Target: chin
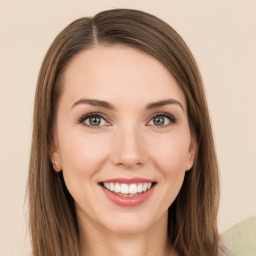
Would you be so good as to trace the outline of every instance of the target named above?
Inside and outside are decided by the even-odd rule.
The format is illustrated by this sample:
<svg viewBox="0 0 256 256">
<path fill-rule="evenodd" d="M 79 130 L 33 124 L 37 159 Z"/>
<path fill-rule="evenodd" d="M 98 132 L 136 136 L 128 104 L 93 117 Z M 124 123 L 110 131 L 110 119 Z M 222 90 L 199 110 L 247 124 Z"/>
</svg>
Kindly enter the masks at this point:
<svg viewBox="0 0 256 256">
<path fill-rule="evenodd" d="M 121 234 L 124 235 L 133 235 L 145 232 L 149 230 L 154 228 L 155 225 L 157 225 L 165 219 L 165 216 L 153 216 L 149 213 L 137 214 L 132 213 L 128 213 L 126 214 L 122 214 L 122 216 L 116 216 L 112 218 L 110 215 L 111 220 L 104 223 L 102 223 L 107 229 L 115 233 Z M 167 221 L 167 217 L 166 220 Z M 167 222 L 166 223 L 167 226 Z"/>
<path fill-rule="evenodd" d="M 142 233 L 149 229 L 150 225 L 146 223 L 130 222 L 116 222 L 115 224 L 108 227 L 108 229 L 114 233 L 121 235 L 133 235 L 137 234 Z"/>
</svg>

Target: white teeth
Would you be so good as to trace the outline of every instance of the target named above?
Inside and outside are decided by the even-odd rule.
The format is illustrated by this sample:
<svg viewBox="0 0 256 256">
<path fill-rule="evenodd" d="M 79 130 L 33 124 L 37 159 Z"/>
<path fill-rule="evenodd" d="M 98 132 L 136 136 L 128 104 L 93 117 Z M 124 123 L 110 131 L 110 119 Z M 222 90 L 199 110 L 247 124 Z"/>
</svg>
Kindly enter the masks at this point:
<svg viewBox="0 0 256 256">
<path fill-rule="evenodd" d="M 122 184 L 121 187 L 121 193 L 124 194 L 128 194 L 129 189 L 127 184 Z"/>
<path fill-rule="evenodd" d="M 117 182 L 115 185 L 115 193 L 117 193 L 121 192 L 121 188 L 119 184 Z"/>
<path fill-rule="evenodd" d="M 141 193 L 143 189 L 142 186 L 142 184 L 139 184 L 138 187 L 137 191 L 139 192 L 137 193 Z"/>
<path fill-rule="evenodd" d="M 144 193 L 147 189 L 147 183 L 144 183 L 143 186 L 143 191 Z"/>
<path fill-rule="evenodd" d="M 112 191 L 112 193 L 115 189 L 114 183 L 110 183 L 110 191 Z"/>
<path fill-rule="evenodd" d="M 152 183 L 142 183 L 124 184 L 109 182 L 111 183 L 106 182 L 102 185 L 104 185 L 104 187 L 112 192 L 119 194 L 117 195 L 128 196 L 133 196 L 139 193 L 145 192 L 151 188 L 152 187 Z"/>
<path fill-rule="evenodd" d="M 110 183 L 104 183 L 104 187 L 106 187 L 109 191 L 110 187 Z"/>
<path fill-rule="evenodd" d="M 137 192 L 137 188 L 136 184 L 131 184 L 129 187 L 129 194 L 136 194 Z"/>
</svg>

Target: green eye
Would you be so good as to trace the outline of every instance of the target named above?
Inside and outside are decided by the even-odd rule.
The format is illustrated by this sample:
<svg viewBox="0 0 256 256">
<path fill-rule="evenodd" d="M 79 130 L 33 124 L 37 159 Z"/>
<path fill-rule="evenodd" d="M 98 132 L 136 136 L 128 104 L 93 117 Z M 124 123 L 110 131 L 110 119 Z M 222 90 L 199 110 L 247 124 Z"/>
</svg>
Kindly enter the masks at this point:
<svg viewBox="0 0 256 256">
<path fill-rule="evenodd" d="M 101 123 L 101 119 L 103 118 L 99 117 L 88 117 L 90 118 L 86 118 L 88 119 L 88 123 L 86 123 L 92 126 L 99 126 Z"/>
<path fill-rule="evenodd" d="M 162 115 L 157 115 L 152 118 L 149 123 L 150 125 L 157 126 L 165 126 L 170 124 L 171 123 L 175 123 L 176 121 L 176 119 L 172 116 L 168 114 L 160 114 Z"/>
<path fill-rule="evenodd" d="M 82 123 L 87 126 L 95 128 L 98 127 L 103 126 L 108 124 L 108 123 L 102 116 L 98 115 L 90 115 L 88 116 L 89 115 L 85 116 L 78 122 Z"/>
<path fill-rule="evenodd" d="M 158 117 L 154 117 L 153 120 L 152 118 L 154 125 L 158 126 L 161 125 L 165 125 L 165 123 L 166 119 L 165 121 L 166 118 L 162 116 L 156 116 Z"/>
</svg>

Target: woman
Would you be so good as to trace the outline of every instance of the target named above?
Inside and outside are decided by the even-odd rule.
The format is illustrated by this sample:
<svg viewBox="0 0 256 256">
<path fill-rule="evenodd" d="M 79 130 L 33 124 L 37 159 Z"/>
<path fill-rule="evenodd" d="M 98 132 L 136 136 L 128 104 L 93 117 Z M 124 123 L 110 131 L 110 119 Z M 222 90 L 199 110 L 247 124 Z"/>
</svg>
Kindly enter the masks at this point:
<svg viewBox="0 0 256 256">
<path fill-rule="evenodd" d="M 228 255 L 220 244 L 217 229 L 216 220 L 219 197 L 218 170 L 209 116 L 200 74 L 195 61 L 184 41 L 168 24 L 149 14 L 134 10 L 118 9 L 102 12 L 91 18 L 82 18 L 73 22 L 59 34 L 50 47 L 43 62 L 39 75 L 35 99 L 33 136 L 28 184 L 30 211 L 30 225 L 32 241 L 33 255 L 160 255 Z"/>
</svg>

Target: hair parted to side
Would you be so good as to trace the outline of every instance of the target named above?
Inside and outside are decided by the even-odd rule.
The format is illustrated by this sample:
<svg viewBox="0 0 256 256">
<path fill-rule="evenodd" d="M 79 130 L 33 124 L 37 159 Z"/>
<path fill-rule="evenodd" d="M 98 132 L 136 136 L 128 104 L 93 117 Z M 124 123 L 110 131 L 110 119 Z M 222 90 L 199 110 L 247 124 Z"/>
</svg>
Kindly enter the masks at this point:
<svg viewBox="0 0 256 256">
<path fill-rule="evenodd" d="M 216 223 L 219 198 L 219 186 L 218 169 L 209 115 L 202 82 L 196 62 L 186 44 L 173 28 L 163 21 L 152 15 L 141 11 L 126 9 L 113 9 L 115 10 L 104 11 L 91 18 L 82 18 L 73 22 L 60 33 L 53 42 L 48 51 L 42 64 L 38 79 L 35 99 L 33 132 L 28 182 L 29 216 L 33 256 L 79 256 L 79 232 L 73 199 L 67 190 L 63 180 L 62 172 L 54 172 L 49 154 L 49 149 L 52 139 L 58 102 L 62 92 L 62 78 L 69 63 L 75 55 L 98 44 L 108 46 L 120 44 L 135 48 L 149 54 L 159 60 L 170 71 L 177 81 L 186 98 L 189 123 L 191 131 L 197 139 L 197 152 L 194 164 L 191 170 L 186 173 L 183 185 L 176 199 L 169 209 L 168 220 L 168 233 L 170 242 L 181 256 L 193 256 L 218 255 L 218 244 L 219 240 Z"/>
</svg>

